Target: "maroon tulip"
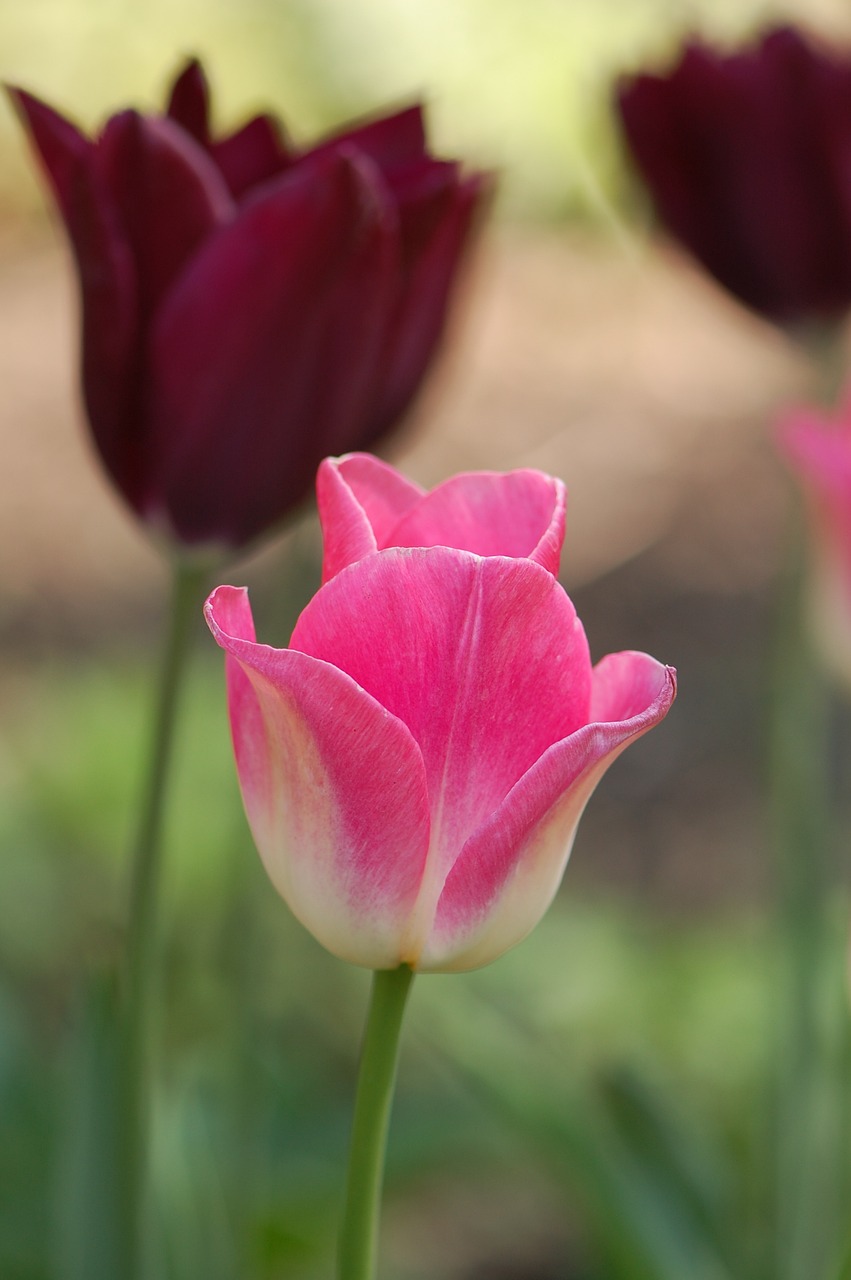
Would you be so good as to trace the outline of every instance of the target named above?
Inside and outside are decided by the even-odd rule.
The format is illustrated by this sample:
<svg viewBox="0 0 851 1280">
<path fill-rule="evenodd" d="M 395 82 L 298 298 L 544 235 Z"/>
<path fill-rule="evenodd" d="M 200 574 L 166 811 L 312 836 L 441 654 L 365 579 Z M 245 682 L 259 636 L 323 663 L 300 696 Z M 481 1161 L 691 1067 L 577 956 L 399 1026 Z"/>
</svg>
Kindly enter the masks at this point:
<svg viewBox="0 0 851 1280">
<path fill-rule="evenodd" d="M 311 491 L 318 462 L 326 455 L 371 446 L 395 425 L 420 386 L 443 328 L 459 264 L 486 190 L 482 175 L 462 176 L 456 164 L 433 159 L 427 152 L 420 106 L 358 125 L 308 151 L 295 151 L 268 116 L 257 116 L 232 135 L 216 140 L 209 134 L 207 85 L 200 64 L 191 61 L 174 85 L 165 117 L 125 111 L 111 117 L 94 141 L 27 92 L 11 90 L 47 174 L 72 245 L 80 277 L 83 317 L 83 389 L 94 438 L 108 472 L 133 509 L 148 525 L 187 546 L 239 547 L 285 515 Z"/>
<path fill-rule="evenodd" d="M 619 86 L 618 104 L 627 142 L 665 225 L 725 287 L 751 307 L 774 319 L 796 322 L 837 317 L 851 305 L 851 60 L 810 45 L 791 27 L 771 31 L 753 46 L 732 54 L 721 54 L 697 42 L 687 44 L 677 65 L 666 75 L 641 74 Z"/>
</svg>

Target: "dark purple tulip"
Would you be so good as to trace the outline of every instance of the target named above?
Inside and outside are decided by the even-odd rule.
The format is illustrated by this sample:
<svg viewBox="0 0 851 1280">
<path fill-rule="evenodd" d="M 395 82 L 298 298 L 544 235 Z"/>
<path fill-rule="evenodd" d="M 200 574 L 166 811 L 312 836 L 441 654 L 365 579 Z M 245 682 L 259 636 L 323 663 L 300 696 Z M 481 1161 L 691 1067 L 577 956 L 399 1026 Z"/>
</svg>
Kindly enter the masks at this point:
<svg viewBox="0 0 851 1280">
<path fill-rule="evenodd" d="M 368 448 L 395 426 L 420 386 L 444 326 L 457 270 L 485 197 L 486 180 L 428 155 L 420 106 L 355 126 L 308 151 L 294 150 L 268 116 L 258 116 L 230 136 L 214 140 L 208 125 L 208 89 L 200 64 L 192 61 L 176 80 L 164 118 L 124 111 L 112 117 L 93 141 L 45 104 L 19 89 L 11 91 L 46 171 L 73 248 L 81 284 L 83 388 L 92 431 L 106 469 L 130 505 L 147 524 L 182 545 L 239 547 L 279 520 L 311 492 L 318 463 L 326 455 Z"/>
<path fill-rule="evenodd" d="M 751 307 L 773 319 L 792 322 L 839 317 L 851 304 L 851 60 L 810 44 L 791 27 L 767 33 L 756 45 L 724 55 L 697 42 L 687 44 L 677 65 L 666 75 L 641 74 L 619 85 L 618 104 L 627 143 L 666 226 L 726 288 Z"/>
</svg>

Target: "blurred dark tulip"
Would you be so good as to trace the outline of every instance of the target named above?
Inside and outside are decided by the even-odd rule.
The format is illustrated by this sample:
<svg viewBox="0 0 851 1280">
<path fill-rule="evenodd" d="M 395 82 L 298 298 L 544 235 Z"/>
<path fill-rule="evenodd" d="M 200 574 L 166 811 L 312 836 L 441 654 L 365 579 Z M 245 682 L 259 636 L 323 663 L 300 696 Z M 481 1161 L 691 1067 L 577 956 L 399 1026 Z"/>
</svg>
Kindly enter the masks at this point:
<svg viewBox="0 0 851 1280">
<path fill-rule="evenodd" d="M 808 43 L 796 30 L 784 26 L 765 35 L 758 43 L 734 53 L 722 54 L 697 42 L 687 44 L 677 65 L 666 75 L 640 74 L 619 84 L 617 102 L 628 146 L 665 225 L 727 289 L 752 308 L 773 319 L 793 323 L 836 318 L 851 305 L 851 60 Z"/>
<path fill-rule="evenodd" d="M 193 60 L 176 80 L 164 118 L 122 111 L 92 141 L 52 109 L 18 88 L 11 92 L 47 174 L 76 257 L 82 296 L 82 374 L 86 405 L 95 441 L 107 471 L 132 508 L 151 528 L 185 547 L 238 548 L 281 519 L 312 490 L 317 465 L 324 456 L 370 447 L 396 425 L 419 387 L 440 339 L 458 267 L 488 186 L 482 175 L 462 176 L 457 165 L 428 155 L 420 106 L 359 124 L 305 152 L 292 148 L 269 116 L 258 116 L 230 136 L 213 139 L 208 124 L 208 89 L 200 64 Z"/>
</svg>

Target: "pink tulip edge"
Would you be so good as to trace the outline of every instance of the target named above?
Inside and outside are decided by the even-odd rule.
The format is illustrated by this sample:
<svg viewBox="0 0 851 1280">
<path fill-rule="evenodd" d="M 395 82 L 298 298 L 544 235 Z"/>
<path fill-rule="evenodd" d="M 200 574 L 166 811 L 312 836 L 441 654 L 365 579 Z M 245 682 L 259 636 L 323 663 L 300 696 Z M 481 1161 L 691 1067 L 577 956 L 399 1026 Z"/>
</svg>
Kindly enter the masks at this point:
<svg viewBox="0 0 851 1280">
<path fill-rule="evenodd" d="M 372 968 L 393 968 L 404 962 L 421 971 L 460 971 L 484 965 L 524 938 L 544 914 L 559 885 L 583 809 L 601 776 L 622 750 L 664 718 L 676 694 L 675 672 L 644 654 L 613 654 L 591 669 L 582 629 L 564 592 L 547 569 L 528 561 L 483 557 L 442 548 L 379 551 L 341 571 L 313 600 L 298 623 L 289 650 L 257 644 L 246 591 L 220 586 L 206 603 L 206 617 L 217 643 L 226 651 L 229 709 L 239 777 L 249 823 L 269 876 L 294 913 L 324 946 L 345 960 Z M 398 605 L 402 599 L 424 601 L 420 627 Z M 345 639 L 356 615 L 362 619 L 356 642 Z"/>
<path fill-rule="evenodd" d="M 322 579 L 326 581 L 342 569 L 373 551 L 391 547 L 446 546 L 485 556 L 500 555 L 527 558 L 557 575 L 565 530 L 566 490 L 561 480 L 529 468 L 506 473 L 476 472 L 457 474 L 428 492 L 406 479 L 390 465 L 368 454 L 355 453 L 322 461 L 317 477 L 317 497 L 325 548 Z"/>
</svg>

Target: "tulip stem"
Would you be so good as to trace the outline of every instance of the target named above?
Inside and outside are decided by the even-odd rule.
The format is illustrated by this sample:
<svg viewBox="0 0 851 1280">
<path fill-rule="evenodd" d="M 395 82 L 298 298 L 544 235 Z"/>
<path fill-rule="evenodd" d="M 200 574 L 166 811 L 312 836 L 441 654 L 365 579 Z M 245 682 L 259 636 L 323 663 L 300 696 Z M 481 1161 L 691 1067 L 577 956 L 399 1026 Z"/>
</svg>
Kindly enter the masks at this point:
<svg viewBox="0 0 851 1280">
<path fill-rule="evenodd" d="M 132 874 L 125 958 L 122 1034 L 121 1148 L 118 1154 L 121 1183 L 122 1223 L 125 1280 L 139 1280 L 144 1273 L 144 1221 L 151 1044 L 157 973 L 158 923 L 162 857 L 162 827 L 178 705 L 195 614 L 200 611 L 206 567 L 178 562 L 174 567 L 170 615 L 160 674 L 140 814 L 132 860 Z"/>
<path fill-rule="evenodd" d="M 831 818 L 830 700 L 823 679 L 812 661 L 803 632 L 799 599 L 800 569 L 789 575 L 779 625 L 775 663 L 771 751 L 771 773 L 774 840 L 777 855 L 778 1025 L 776 1096 L 776 1275 L 779 1280 L 801 1280 L 826 1271 L 846 1229 L 849 1169 L 847 1115 L 847 1066 L 849 1024 L 846 1000 L 834 994 L 845 986 L 834 977 L 839 968 L 834 924 L 837 880 Z"/>
<path fill-rule="evenodd" d="M 374 974 L 370 1005 L 362 1047 L 351 1140 L 345 1206 L 339 1249 L 339 1280 L 374 1280 L 385 1151 L 396 1074 L 401 1026 L 405 1007 L 414 972 L 404 965 L 394 970 L 378 970 Z"/>
</svg>

